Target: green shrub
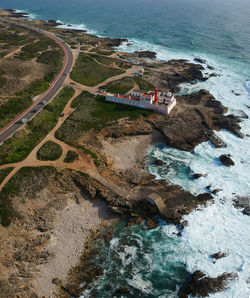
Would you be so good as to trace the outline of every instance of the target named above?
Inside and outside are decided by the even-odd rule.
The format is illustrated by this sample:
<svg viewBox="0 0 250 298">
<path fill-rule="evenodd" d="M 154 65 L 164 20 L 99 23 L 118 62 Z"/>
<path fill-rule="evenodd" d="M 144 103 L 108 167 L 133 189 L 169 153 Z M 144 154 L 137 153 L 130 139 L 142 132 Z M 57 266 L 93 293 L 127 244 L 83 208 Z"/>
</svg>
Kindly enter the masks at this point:
<svg viewBox="0 0 250 298">
<path fill-rule="evenodd" d="M 73 162 L 78 158 L 78 154 L 75 152 L 71 150 L 68 150 L 67 154 L 64 160 L 65 163 L 69 163 Z"/>
<path fill-rule="evenodd" d="M 46 161 L 48 160 L 53 161 L 59 159 L 62 154 L 63 151 L 60 145 L 51 141 L 48 141 L 38 150 L 37 155 L 38 160 Z"/>
<path fill-rule="evenodd" d="M 41 190 L 47 185 L 49 180 L 52 175 L 56 173 L 55 169 L 51 167 L 39 167 L 35 168 L 23 168 L 18 171 L 9 181 L 5 186 L 0 193 L 0 224 L 5 227 L 9 226 L 12 220 L 17 214 L 12 205 L 13 204 L 12 199 L 15 196 L 20 196 L 21 190 L 25 195 L 32 193 L 33 195 L 37 192 Z"/>
<path fill-rule="evenodd" d="M 116 93 L 124 94 L 126 93 L 134 87 L 134 82 L 132 78 L 130 77 L 124 77 L 124 78 L 110 82 L 109 84 L 105 86 L 107 92 Z"/>
</svg>

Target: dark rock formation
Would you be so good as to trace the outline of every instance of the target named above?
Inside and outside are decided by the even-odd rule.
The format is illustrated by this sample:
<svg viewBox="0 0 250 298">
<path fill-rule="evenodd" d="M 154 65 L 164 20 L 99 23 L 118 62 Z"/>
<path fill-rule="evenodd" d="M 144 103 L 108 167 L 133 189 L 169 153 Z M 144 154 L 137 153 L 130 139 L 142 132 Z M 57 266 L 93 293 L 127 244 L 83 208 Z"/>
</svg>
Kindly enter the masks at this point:
<svg viewBox="0 0 250 298">
<path fill-rule="evenodd" d="M 218 252 L 210 256 L 214 259 L 214 262 L 219 259 L 223 258 L 227 256 L 227 253 L 225 252 Z"/>
<path fill-rule="evenodd" d="M 129 289 L 127 287 L 123 286 L 119 288 L 115 291 L 114 295 L 115 294 L 116 295 L 120 295 L 118 296 L 125 294 L 126 295 L 130 294 L 131 296 L 131 293 Z"/>
<path fill-rule="evenodd" d="M 204 175 L 199 173 L 195 173 L 191 176 L 195 179 L 198 179 L 204 176 Z"/>
<path fill-rule="evenodd" d="M 138 54 L 138 57 L 151 58 L 156 58 L 157 55 L 156 52 L 150 51 L 136 51 L 138 52 L 134 52 Z"/>
<path fill-rule="evenodd" d="M 231 159 L 231 155 L 229 154 L 224 154 L 220 156 L 219 157 L 219 158 L 222 164 L 228 167 L 235 165 L 234 161 Z"/>
<path fill-rule="evenodd" d="M 159 159 L 155 159 L 154 164 L 154 165 L 159 166 L 161 166 L 165 163 L 163 161 Z"/>
<path fill-rule="evenodd" d="M 238 197 L 234 200 L 234 204 L 235 208 L 243 208 L 242 213 L 249 216 L 250 214 L 250 197 Z"/>
<path fill-rule="evenodd" d="M 192 295 L 196 297 L 206 297 L 210 294 L 223 291 L 225 289 L 229 282 L 233 280 L 238 275 L 231 273 L 224 273 L 221 275 L 215 278 L 213 278 L 206 276 L 203 272 L 199 271 L 195 271 L 192 275 L 190 280 L 184 289 L 181 290 L 180 297 L 182 298 L 186 298 L 190 295 Z"/>
<path fill-rule="evenodd" d="M 204 64 L 206 63 L 206 60 L 199 58 L 194 58 L 194 62 L 195 61 L 199 63 Z"/>
<path fill-rule="evenodd" d="M 209 65 L 207 65 L 207 68 L 211 70 L 214 70 L 215 68 L 213 66 Z"/>
</svg>

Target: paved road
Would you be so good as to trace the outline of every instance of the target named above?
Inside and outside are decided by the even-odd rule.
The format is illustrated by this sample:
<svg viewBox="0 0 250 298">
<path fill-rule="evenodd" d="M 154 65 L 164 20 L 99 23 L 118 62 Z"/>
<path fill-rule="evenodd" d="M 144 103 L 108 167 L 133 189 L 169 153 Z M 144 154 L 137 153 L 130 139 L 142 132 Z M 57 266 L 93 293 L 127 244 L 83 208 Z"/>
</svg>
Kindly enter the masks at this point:
<svg viewBox="0 0 250 298">
<path fill-rule="evenodd" d="M 29 121 L 40 112 L 47 103 L 52 99 L 62 86 L 65 80 L 70 73 L 71 69 L 73 65 L 73 55 L 69 45 L 54 34 L 38 28 L 21 24 L 8 20 L 4 19 L 5 22 L 12 23 L 19 26 L 24 28 L 31 29 L 42 34 L 43 34 L 52 39 L 63 49 L 65 56 L 64 60 L 64 64 L 60 72 L 56 78 L 51 84 L 49 88 L 42 94 L 40 96 L 31 106 L 22 113 L 15 119 L 8 124 L 2 129 L 0 131 L 0 144 L 10 137 L 21 128 L 25 124 L 20 121 L 25 118 Z"/>
</svg>

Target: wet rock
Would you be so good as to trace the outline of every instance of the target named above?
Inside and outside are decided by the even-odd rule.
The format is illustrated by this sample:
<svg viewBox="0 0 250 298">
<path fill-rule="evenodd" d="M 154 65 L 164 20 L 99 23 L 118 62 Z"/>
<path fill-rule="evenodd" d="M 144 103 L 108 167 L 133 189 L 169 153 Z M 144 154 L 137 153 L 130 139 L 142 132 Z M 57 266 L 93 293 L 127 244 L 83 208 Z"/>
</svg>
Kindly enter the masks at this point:
<svg viewBox="0 0 250 298">
<path fill-rule="evenodd" d="M 243 208 L 242 213 L 249 216 L 250 214 L 250 197 L 237 197 L 234 201 L 234 207 L 237 208 Z"/>
<path fill-rule="evenodd" d="M 211 191 L 211 194 L 215 195 L 222 190 L 220 189 L 215 189 Z"/>
<path fill-rule="evenodd" d="M 232 93 L 236 95 L 237 96 L 243 95 L 241 93 L 235 90 L 232 90 Z"/>
<path fill-rule="evenodd" d="M 236 278 L 237 275 L 232 273 L 224 273 L 216 278 L 212 278 L 207 276 L 202 272 L 197 270 L 192 275 L 190 280 L 184 289 L 181 290 L 180 294 L 180 298 L 186 298 L 190 295 L 198 297 L 206 297 L 210 294 L 218 292 L 222 292 L 227 286 L 229 282 Z"/>
<path fill-rule="evenodd" d="M 149 218 L 147 219 L 147 223 L 146 223 L 148 228 L 151 230 L 152 229 L 154 229 L 158 227 L 158 222 L 156 220 Z"/>
<path fill-rule="evenodd" d="M 211 194 L 207 193 L 202 193 L 204 194 L 198 194 L 200 195 L 196 196 L 196 200 L 200 202 L 204 202 L 204 203 L 208 201 L 213 199 L 213 196 Z"/>
<path fill-rule="evenodd" d="M 204 64 L 206 63 L 206 60 L 199 58 L 194 58 L 194 62 L 195 61 L 199 63 Z"/>
<path fill-rule="evenodd" d="M 115 291 L 116 296 L 118 293 L 118 295 L 127 294 L 131 294 L 130 290 L 126 287 L 124 286 L 123 286 L 119 288 Z"/>
<path fill-rule="evenodd" d="M 204 176 L 204 175 L 199 173 L 195 173 L 192 175 L 194 179 L 198 179 Z"/>
<path fill-rule="evenodd" d="M 234 161 L 231 159 L 231 155 L 229 154 L 224 154 L 220 156 L 219 157 L 219 158 L 222 164 L 228 167 L 235 165 Z"/>
<path fill-rule="evenodd" d="M 154 164 L 154 165 L 159 166 L 161 166 L 165 163 L 163 161 L 159 159 L 155 159 Z"/>
<path fill-rule="evenodd" d="M 156 52 L 150 51 L 136 51 L 138 52 L 134 52 L 138 54 L 138 57 L 149 58 L 156 58 L 157 55 Z"/>
<path fill-rule="evenodd" d="M 218 252 L 216 253 L 211 255 L 212 258 L 216 260 L 223 258 L 227 256 L 227 253 L 225 252 Z"/>
<path fill-rule="evenodd" d="M 250 214 L 250 206 L 246 207 L 245 207 L 242 212 L 244 214 L 249 216 Z"/>
<path fill-rule="evenodd" d="M 213 66 L 209 65 L 207 65 L 207 68 L 211 70 L 214 70 L 215 68 Z"/>
</svg>

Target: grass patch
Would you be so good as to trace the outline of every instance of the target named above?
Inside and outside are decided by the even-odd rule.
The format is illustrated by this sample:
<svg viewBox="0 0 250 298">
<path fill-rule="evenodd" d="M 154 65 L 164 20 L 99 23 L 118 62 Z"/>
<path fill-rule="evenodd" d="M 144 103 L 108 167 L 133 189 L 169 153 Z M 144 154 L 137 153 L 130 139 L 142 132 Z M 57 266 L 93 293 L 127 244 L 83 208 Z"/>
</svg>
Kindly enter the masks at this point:
<svg viewBox="0 0 250 298">
<path fill-rule="evenodd" d="M 3 181 L 7 176 L 13 169 L 14 168 L 8 168 L 4 169 L 0 169 L 0 185 Z"/>
<path fill-rule="evenodd" d="M 133 79 L 129 77 L 125 77 L 125 78 L 120 79 L 109 83 L 109 84 L 105 86 L 107 92 L 115 93 L 119 93 L 122 94 L 126 93 L 134 87 L 134 83 Z"/>
<path fill-rule="evenodd" d="M 127 69 L 131 67 L 131 65 L 125 61 L 119 60 L 121 59 L 112 58 L 100 55 L 92 54 L 89 55 L 99 62 L 106 65 L 112 65 L 114 64 L 120 68 L 125 69 Z"/>
<path fill-rule="evenodd" d="M 38 57 L 37 62 L 40 63 L 47 64 L 58 68 L 58 66 L 59 64 L 61 69 L 62 60 L 63 56 L 62 51 L 56 50 L 51 50 L 49 51 L 44 52 Z"/>
<path fill-rule="evenodd" d="M 93 58 L 83 53 L 80 53 L 77 60 L 74 68 L 70 75 L 71 79 L 85 85 L 90 86 L 94 86 L 104 81 L 110 77 L 111 77 L 124 73 L 124 71 L 117 69 L 110 68 L 103 65 L 101 65 L 96 62 L 95 62 Z"/>
<path fill-rule="evenodd" d="M 50 160 L 51 161 L 57 160 L 61 156 L 63 151 L 60 145 L 51 141 L 48 141 L 38 150 L 37 155 L 38 160 L 46 161 Z"/>
<path fill-rule="evenodd" d="M 115 51 L 109 51 L 97 49 L 95 51 L 97 54 L 109 56 L 115 53 Z"/>
<path fill-rule="evenodd" d="M 140 89 L 141 90 L 146 92 L 152 90 L 156 89 L 155 88 L 152 84 L 139 77 L 135 77 L 134 80 L 138 85 Z"/>
<path fill-rule="evenodd" d="M 35 118 L 26 125 L 26 131 L 22 130 L 18 132 L 12 137 L 5 142 L 1 147 L 0 154 L 0 164 L 4 164 L 23 161 L 32 150 L 52 129 L 56 125 L 57 121 L 65 106 L 68 101 L 74 94 L 74 89 L 70 87 L 64 87 L 61 91 L 56 97 L 53 102 L 44 107 L 44 110 L 39 113 Z"/>
<path fill-rule="evenodd" d="M 27 37 L 26 35 L 20 35 L 16 33 L 0 32 L 0 43 L 5 43 L 10 46 L 15 46 L 19 45 L 20 41 L 21 42 L 28 38 Z"/>
<path fill-rule="evenodd" d="M 0 89 L 4 84 L 5 86 L 6 80 L 4 77 L 1 76 L 4 75 L 4 71 L 0 69 Z"/>
<path fill-rule="evenodd" d="M 78 158 L 78 154 L 75 152 L 71 150 L 68 150 L 67 154 L 64 160 L 65 163 L 69 163 L 73 162 Z"/>
<path fill-rule="evenodd" d="M 9 226 L 13 218 L 18 215 L 15 211 L 12 205 L 13 204 L 12 199 L 15 196 L 19 196 L 22 191 L 26 194 L 30 194 L 35 195 L 33 194 L 43 189 L 48 183 L 51 176 L 56 173 L 55 169 L 51 167 L 39 167 L 35 168 L 24 168 L 20 169 L 18 173 L 13 177 L 10 180 L 5 186 L 0 193 L 0 223 L 5 227 Z"/>
</svg>

